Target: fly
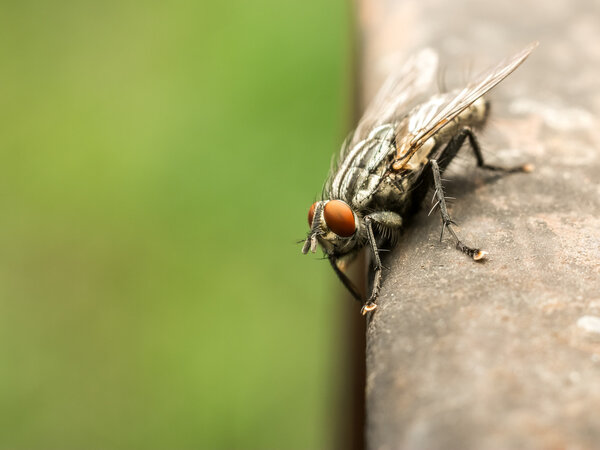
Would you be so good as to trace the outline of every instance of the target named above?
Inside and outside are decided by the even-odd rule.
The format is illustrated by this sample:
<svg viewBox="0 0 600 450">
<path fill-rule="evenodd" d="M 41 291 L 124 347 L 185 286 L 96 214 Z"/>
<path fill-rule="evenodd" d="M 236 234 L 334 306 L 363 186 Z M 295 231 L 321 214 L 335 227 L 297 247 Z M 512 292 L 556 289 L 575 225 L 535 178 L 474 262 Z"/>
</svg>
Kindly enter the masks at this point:
<svg viewBox="0 0 600 450">
<path fill-rule="evenodd" d="M 535 42 L 476 78 L 463 89 L 437 94 L 418 104 L 418 99 L 430 87 L 437 72 L 437 55 L 430 49 L 423 50 L 407 61 L 388 78 L 350 136 L 344 142 L 337 163 L 331 172 L 323 190 L 322 198 L 310 207 L 308 215 L 310 230 L 302 248 L 302 253 L 315 252 L 319 243 L 338 277 L 355 298 L 363 305 L 361 311 L 363 315 L 374 310 L 381 285 L 382 266 L 379 253 L 382 244 L 396 241 L 405 218 L 415 213 L 430 187 L 434 187 L 432 212 L 439 207 L 442 221 L 441 240 L 446 229 L 456 242 L 456 248 L 477 261 L 485 258 L 487 252 L 464 244 L 453 228 L 454 223 L 447 210 L 441 176 L 467 139 L 479 167 L 492 171 L 507 172 L 528 172 L 533 169 L 531 165 L 508 168 L 487 164 L 484 160 L 474 130 L 481 128 L 487 119 L 489 105 L 483 96 L 517 68 L 539 44 Z M 356 288 L 340 267 L 341 262 L 348 262 L 365 246 L 370 247 L 374 268 L 373 290 L 367 299 L 363 299 Z"/>
</svg>

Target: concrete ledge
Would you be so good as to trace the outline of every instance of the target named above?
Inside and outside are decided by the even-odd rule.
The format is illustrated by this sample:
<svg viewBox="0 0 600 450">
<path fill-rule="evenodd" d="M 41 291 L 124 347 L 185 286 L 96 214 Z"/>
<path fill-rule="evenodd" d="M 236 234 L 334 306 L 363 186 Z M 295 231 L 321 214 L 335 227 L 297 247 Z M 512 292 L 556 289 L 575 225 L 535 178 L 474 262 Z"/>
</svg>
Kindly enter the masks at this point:
<svg viewBox="0 0 600 450">
<path fill-rule="evenodd" d="M 427 218 L 425 210 L 413 219 L 396 249 L 385 258 L 387 270 L 377 312 L 369 320 L 367 332 L 367 448 L 375 449 L 599 448 L 600 442 L 600 189 L 600 96 L 599 5 L 562 0 L 552 3 L 530 0 L 507 4 L 475 1 L 445 2 L 434 0 L 399 2 L 364 0 L 359 9 L 362 40 L 364 93 L 367 99 L 377 87 L 377 64 L 388 51 L 417 49 L 429 45 L 439 49 L 449 71 L 461 71 L 470 59 L 474 71 L 488 67 L 536 38 L 542 43 L 527 62 L 493 91 L 491 123 L 481 139 L 488 162 L 501 164 L 534 163 L 535 173 L 498 176 L 476 169 L 467 150 L 454 166 L 447 194 L 457 198 L 450 207 L 464 241 L 490 252 L 489 261 L 477 264 L 454 249 L 450 237 L 439 243 L 440 221 L 437 214 Z"/>
</svg>

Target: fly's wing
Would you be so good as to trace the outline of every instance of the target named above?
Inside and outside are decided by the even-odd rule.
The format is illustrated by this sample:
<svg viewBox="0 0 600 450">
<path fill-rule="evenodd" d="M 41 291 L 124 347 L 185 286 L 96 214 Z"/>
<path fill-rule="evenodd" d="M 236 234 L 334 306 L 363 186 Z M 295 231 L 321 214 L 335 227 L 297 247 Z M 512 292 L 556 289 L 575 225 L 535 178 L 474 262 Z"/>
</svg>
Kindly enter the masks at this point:
<svg viewBox="0 0 600 450">
<path fill-rule="evenodd" d="M 390 74 L 374 98 L 359 121 L 356 128 L 345 140 L 337 159 L 332 160 L 332 167 L 327 181 L 323 189 L 323 197 L 348 198 L 352 193 L 346 192 L 345 185 L 358 183 L 369 175 L 371 169 L 364 167 L 361 161 L 369 158 L 370 166 L 377 166 L 380 160 L 384 158 L 388 151 L 389 146 L 385 145 L 383 135 L 387 136 L 390 142 L 393 138 L 393 133 L 378 133 L 377 130 L 396 121 L 398 117 L 406 115 L 416 100 L 426 92 L 434 82 L 438 66 L 438 56 L 432 49 L 426 48 L 406 60 L 395 56 L 391 65 Z M 353 179 L 357 171 L 360 172 L 360 180 Z M 358 169 L 352 166 L 362 166 Z"/>
<path fill-rule="evenodd" d="M 413 153 L 431 137 L 479 98 L 489 91 L 516 69 L 538 45 L 538 42 L 533 42 L 512 57 L 504 60 L 490 70 L 484 72 L 455 95 L 443 95 L 437 96 L 415 108 L 411 113 L 407 133 L 411 138 L 408 144 L 411 148 L 398 153 L 407 155 L 404 160 L 408 159 Z"/>
<path fill-rule="evenodd" d="M 346 146 L 350 147 L 366 138 L 373 129 L 394 120 L 400 115 L 408 113 L 408 108 L 411 102 L 424 93 L 431 87 L 437 73 L 438 63 L 438 56 L 432 49 L 426 48 L 406 60 L 401 60 L 400 57 L 395 57 L 390 74 L 374 98 L 366 109 L 349 141 Z"/>
</svg>

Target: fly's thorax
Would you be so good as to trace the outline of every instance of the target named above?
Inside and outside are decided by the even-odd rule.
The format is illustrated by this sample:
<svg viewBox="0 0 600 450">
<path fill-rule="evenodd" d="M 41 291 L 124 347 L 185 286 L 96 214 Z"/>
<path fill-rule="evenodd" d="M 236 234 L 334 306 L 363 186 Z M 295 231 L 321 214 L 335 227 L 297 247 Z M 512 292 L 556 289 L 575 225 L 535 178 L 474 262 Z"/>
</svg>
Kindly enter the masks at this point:
<svg viewBox="0 0 600 450">
<path fill-rule="evenodd" d="M 330 255 L 341 255 L 349 253 L 357 249 L 360 245 L 362 233 L 364 234 L 364 222 L 361 216 L 342 200 L 333 199 L 317 202 L 310 208 L 308 217 L 311 228 L 309 239 L 314 235 L 325 252 Z"/>
<path fill-rule="evenodd" d="M 326 197 L 343 199 L 355 209 L 360 210 L 367 204 L 379 184 L 387 169 L 389 159 L 395 150 L 394 144 L 396 123 L 387 123 L 374 128 L 366 137 L 344 153 L 344 157 L 331 177 L 331 183 L 327 182 Z"/>
<path fill-rule="evenodd" d="M 391 172 L 386 176 L 372 197 L 366 208 L 370 210 L 388 210 L 397 212 L 399 214 L 404 215 L 406 210 L 410 205 L 411 194 L 414 188 L 414 183 L 416 179 L 417 171 L 413 172 L 405 171 L 402 174 Z"/>
</svg>

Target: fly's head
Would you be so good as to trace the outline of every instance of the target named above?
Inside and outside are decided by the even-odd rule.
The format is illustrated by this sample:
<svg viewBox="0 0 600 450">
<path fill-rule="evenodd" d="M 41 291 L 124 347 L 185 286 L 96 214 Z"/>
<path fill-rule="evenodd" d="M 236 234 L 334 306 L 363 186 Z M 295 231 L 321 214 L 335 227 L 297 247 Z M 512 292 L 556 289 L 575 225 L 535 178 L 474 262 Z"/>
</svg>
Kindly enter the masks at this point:
<svg viewBox="0 0 600 450">
<path fill-rule="evenodd" d="M 314 253 L 316 250 L 317 242 L 322 246 L 326 254 L 331 255 L 342 255 L 350 252 L 356 248 L 359 242 L 359 232 L 361 228 L 361 220 L 348 204 L 341 200 L 325 200 L 316 202 L 309 208 L 308 219 L 310 230 L 301 252 L 305 255 L 309 250 Z"/>
</svg>

